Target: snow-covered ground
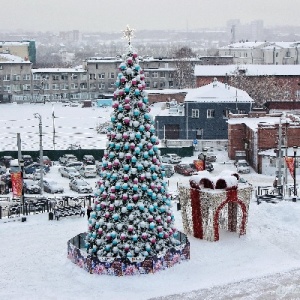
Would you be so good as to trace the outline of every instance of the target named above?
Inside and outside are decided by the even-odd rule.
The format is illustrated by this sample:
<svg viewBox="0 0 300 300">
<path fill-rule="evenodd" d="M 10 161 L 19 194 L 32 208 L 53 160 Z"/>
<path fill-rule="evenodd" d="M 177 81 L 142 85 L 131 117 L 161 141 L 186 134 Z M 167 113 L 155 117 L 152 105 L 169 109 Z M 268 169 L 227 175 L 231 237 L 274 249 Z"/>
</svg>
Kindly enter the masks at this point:
<svg viewBox="0 0 300 300">
<path fill-rule="evenodd" d="M 253 197 L 250 205 L 247 230 L 247 234 L 240 237 L 235 233 L 220 231 L 220 241 L 210 242 L 189 237 L 191 245 L 191 259 L 174 267 L 155 274 L 130 277 L 116 277 L 92 275 L 67 260 L 67 240 L 87 229 L 87 219 L 80 217 L 63 218 L 59 221 L 49 221 L 47 213 L 28 216 L 26 222 L 0 222 L 0 299 L 128 299 L 135 300 L 156 298 L 163 299 L 279 299 L 300 298 L 300 217 L 300 202 L 283 201 L 276 204 L 263 203 L 258 206 Z M 99 115 L 104 119 L 109 117 L 103 113 L 104 109 L 63 108 L 60 104 L 56 104 L 55 114 L 65 118 L 66 123 L 78 128 L 68 128 L 69 132 L 76 130 L 83 132 L 83 128 L 91 128 Z M 31 116 L 34 111 L 43 114 L 43 120 L 48 118 L 51 126 L 52 105 L 1 105 L 0 122 L 11 125 L 14 121 L 4 121 L 4 117 L 9 120 L 22 118 L 24 127 L 30 125 L 23 120 L 31 118 L 30 122 L 39 122 Z M 224 169 L 236 170 L 224 151 L 217 151 L 217 160 L 213 174 L 217 174 Z M 256 174 L 252 171 L 242 176 L 253 184 L 254 188 L 259 185 L 272 185 L 273 177 Z M 169 190 L 176 192 L 177 185 L 187 183 L 189 178 L 176 174 L 169 180 Z M 58 166 L 54 166 L 47 176 L 60 182 L 68 190 L 68 179 L 61 178 L 57 171 Z M 174 209 L 177 229 L 182 230 L 181 215 L 174 204 Z M 182 162 L 192 162 L 195 157 L 184 157 Z M 11 136 L 10 129 L 3 129 L 0 137 L 4 137 L 6 130 Z M 5 149 L 5 142 L 10 140 L 2 138 L 0 145 Z M 95 141 L 97 140 L 95 132 L 91 132 Z M 37 135 L 38 127 L 31 130 Z M 66 128 L 61 124 L 62 135 Z M 85 139 L 81 139 L 81 146 L 85 144 Z M 15 125 L 13 130 L 22 130 Z M 96 179 L 89 179 L 93 185 Z M 44 112 L 49 109 L 49 116 Z M 65 143 L 69 144 L 67 138 Z"/>
</svg>

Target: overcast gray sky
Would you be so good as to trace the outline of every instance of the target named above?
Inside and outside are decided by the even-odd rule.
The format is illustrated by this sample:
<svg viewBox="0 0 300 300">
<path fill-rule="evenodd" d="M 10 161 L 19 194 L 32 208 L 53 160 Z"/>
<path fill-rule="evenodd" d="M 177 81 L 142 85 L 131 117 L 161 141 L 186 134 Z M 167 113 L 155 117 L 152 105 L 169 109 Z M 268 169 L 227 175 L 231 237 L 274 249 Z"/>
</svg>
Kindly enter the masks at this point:
<svg viewBox="0 0 300 300">
<path fill-rule="evenodd" d="M 41 31 L 60 31 L 77 29 L 81 31 L 100 31 L 107 32 L 123 30 L 128 25 L 137 30 L 165 29 L 170 30 L 174 29 L 181 30 L 189 29 L 225 27 L 227 19 L 240 19 L 242 24 L 248 23 L 253 20 L 262 19 L 267 27 L 275 25 L 299 25 L 300 0 L 150 0 L 146 1 L 140 0 L 46 0 L 0 0 L 1 22 L 0 29 L 11 30 L 19 29 Z"/>
</svg>

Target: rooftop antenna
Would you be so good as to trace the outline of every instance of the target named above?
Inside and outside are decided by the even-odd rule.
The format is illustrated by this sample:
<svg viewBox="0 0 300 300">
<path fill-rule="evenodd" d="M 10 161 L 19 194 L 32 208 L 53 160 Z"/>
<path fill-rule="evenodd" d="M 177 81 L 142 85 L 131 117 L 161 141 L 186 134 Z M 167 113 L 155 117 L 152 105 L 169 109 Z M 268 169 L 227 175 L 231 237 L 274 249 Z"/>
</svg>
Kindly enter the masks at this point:
<svg viewBox="0 0 300 300">
<path fill-rule="evenodd" d="M 236 111 L 238 111 L 238 104 L 237 106 L 238 101 L 237 90 L 236 88 Z"/>
</svg>

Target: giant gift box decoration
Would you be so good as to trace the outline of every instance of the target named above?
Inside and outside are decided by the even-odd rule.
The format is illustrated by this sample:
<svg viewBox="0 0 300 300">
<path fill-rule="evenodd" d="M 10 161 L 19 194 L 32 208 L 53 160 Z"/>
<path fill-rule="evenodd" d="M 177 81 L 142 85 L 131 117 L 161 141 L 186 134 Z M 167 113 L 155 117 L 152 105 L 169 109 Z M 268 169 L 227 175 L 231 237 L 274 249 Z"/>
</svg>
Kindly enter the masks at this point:
<svg viewBox="0 0 300 300">
<path fill-rule="evenodd" d="M 195 175 L 190 178 L 190 187 L 183 186 L 179 186 L 179 194 L 184 232 L 200 239 L 204 239 L 210 241 L 219 241 L 219 228 L 233 232 L 237 232 L 243 236 L 246 232 L 249 205 L 252 193 L 252 186 L 248 184 L 238 184 L 239 174 L 224 171 L 218 176 L 211 176 L 206 171 L 201 175 Z"/>
</svg>

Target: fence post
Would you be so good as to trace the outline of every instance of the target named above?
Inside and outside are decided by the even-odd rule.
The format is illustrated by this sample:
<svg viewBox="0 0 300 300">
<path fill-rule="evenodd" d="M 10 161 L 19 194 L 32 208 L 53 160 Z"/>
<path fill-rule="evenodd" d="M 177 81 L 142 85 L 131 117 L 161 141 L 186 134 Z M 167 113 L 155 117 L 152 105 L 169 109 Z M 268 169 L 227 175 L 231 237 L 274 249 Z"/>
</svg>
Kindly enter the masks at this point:
<svg viewBox="0 0 300 300">
<path fill-rule="evenodd" d="M 0 206 L 0 219 L 2 219 L 2 206 Z"/>
</svg>

